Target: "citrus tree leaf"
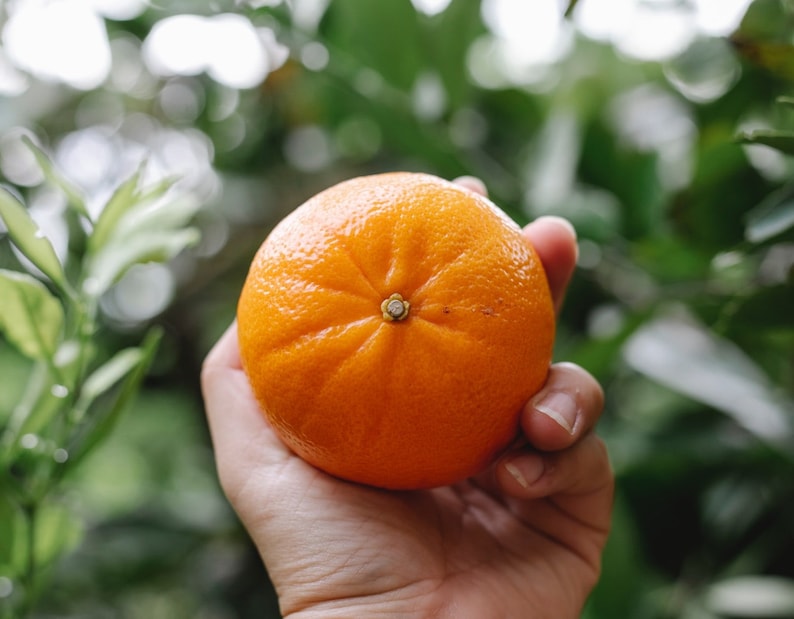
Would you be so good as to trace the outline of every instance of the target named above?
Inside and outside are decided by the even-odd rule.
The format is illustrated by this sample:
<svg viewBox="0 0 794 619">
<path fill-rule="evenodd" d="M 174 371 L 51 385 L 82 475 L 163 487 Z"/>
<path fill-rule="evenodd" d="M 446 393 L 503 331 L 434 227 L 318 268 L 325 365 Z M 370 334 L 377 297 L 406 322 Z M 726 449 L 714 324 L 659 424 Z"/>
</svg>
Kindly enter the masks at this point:
<svg viewBox="0 0 794 619">
<path fill-rule="evenodd" d="M 75 416 L 79 419 L 96 399 L 116 384 L 138 366 L 145 352 L 139 348 L 127 348 L 116 353 L 113 357 L 90 374 L 82 386 L 79 398 L 75 406 Z"/>
<path fill-rule="evenodd" d="M 164 262 L 175 256 L 184 249 L 196 243 L 200 237 L 197 229 L 189 228 L 175 231 L 163 230 L 153 230 L 146 234 L 137 235 L 123 241 L 107 245 L 90 263 L 84 285 L 84 291 L 88 294 L 97 297 L 107 291 L 132 265 L 148 262 Z"/>
<path fill-rule="evenodd" d="M 730 38 L 734 39 L 773 43 L 790 43 L 791 23 L 791 17 L 787 13 L 784 3 L 779 0 L 753 0 L 749 5 L 736 31 Z"/>
<path fill-rule="evenodd" d="M 0 491 L 0 523 L 4 523 L 0 530 L 0 573 L 15 575 L 21 573 L 27 562 L 27 552 L 25 544 L 27 524 L 22 510 L 11 498 L 10 493 Z"/>
<path fill-rule="evenodd" d="M 734 47 L 749 60 L 772 74 L 789 80 L 794 78 L 794 45 L 787 43 L 777 43 L 759 42 L 736 37 L 731 40 Z"/>
<path fill-rule="evenodd" d="M 734 577 L 713 583 L 706 592 L 705 602 L 708 609 L 720 616 L 755 618 L 764 617 L 794 617 L 794 580 L 778 576 L 758 575 L 747 575 Z"/>
<path fill-rule="evenodd" d="M 779 0 L 755 0 L 749 4 L 737 30 L 731 35 L 730 40 L 737 51 L 748 60 L 775 75 L 789 79 L 794 78 L 794 46 L 791 39 L 792 16 L 786 9 L 786 3 Z"/>
<path fill-rule="evenodd" d="M 456 1 L 450 3 L 446 10 L 437 16 L 432 28 L 433 35 L 427 37 L 428 49 L 433 49 L 429 53 L 432 58 L 432 67 L 437 70 L 444 86 L 450 108 L 456 109 L 470 100 L 472 85 L 466 60 L 471 41 L 484 31 L 478 3 Z"/>
<path fill-rule="evenodd" d="M 167 201 L 158 201 L 146 203 L 141 203 L 136 207 L 129 210 L 119 222 L 113 236 L 113 240 L 119 244 L 132 237 L 146 235 L 154 231 L 176 230 L 187 225 L 200 207 L 199 202 L 189 197 L 185 196 L 178 199 Z"/>
<path fill-rule="evenodd" d="M 150 262 L 165 262 L 200 239 L 198 229 L 185 227 L 199 208 L 199 202 L 186 196 L 176 200 L 156 200 L 148 202 L 139 201 L 142 194 L 137 194 L 133 191 L 128 198 L 134 202 L 126 205 L 115 222 L 106 239 L 96 246 L 86 265 L 86 276 L 84 280 L 84 292 L 98 297 L 123 276 L 126 271 L 135 264 Z M 169 189 L 172 181 L 163 181 L 144 190 L 143 194 L 150 196 L 162 195 Z"/>
<path fill-rule="evenodd" d="M 142 164 L 129 178 L 119 185 L 103 208 L 97 219 L 95 226 L 88 240 L 88 253 L 95 253 L 107 243 L 115 230 L 116 225 L 126 212 L 137 204 L 136 192 L 143 172 Z"/>
<path fill-rule="evenodd" d="M 26 434 L 43 434 L 55 418 L 64 413 L 70 404 L 74 387 L 82 371 L 83 363 L 93 355 L 93 346 L 89 344 L 82 346 L 72 339 L 60 343 L 51 363 L 39 363 L 34 366 L 28 380 L 27 390 L 15 409 L 7 427 L 5 436 L 7 448 L 0 452 L 0 461 L 13 462 L 24 449 L 18 439 Z"/>
<path fill-rule="evenodd" d="M 61 289 L 68 289 L 63 268 L 50 241 L 43 235 L 23 204 L 4 187 L 0 187 L 0 215 L 6 226 L 11 239 L 24 256 Z"/>
<path fill-rule="evenodd" d="M 31 151 L 44 175 L 45 179 L 52 185 L 60 189 L 66 197 L 69 205 L 80 215 L 91 221 L 91 217 L 87 209 L 85 197 L 80 189 L 63 175 L 55 166 L 47 154 L 32 141 L 29 137 L 25 136 L 23 140 L 26 145 Z"/>
<path fill-rule="evenodd" d="M 72 467 L 82 460 L 96 445 L 100 444 L 112 430 L 120 416 L 130 401 L 134 397 L 155 357 L 162 335 L 161 328 L 154 328 L 149 330 L 140 347 L 131 352 L 120 360 L 111 360 L 112 369 L 99 369 L 103 375 L 96 378 L 93 389 L 97 392 L 103 387 L 110 388 L 113 384 L 108 384 L 123 371 L 123 379 L 115 396 L 96 416 L 90 415 L 90 423 L 85 424 L 83 432 L 76 435 L 69 447 L 69 463 Z"/>
<path fill-rule="evenodd" d="M 653 320 L 634 333 L 624 346 L 623 356 L 632 368 L 675 391 L 723 412 L 748 431 L 774 445 L 791 438 L 794 407 L 772 384 L 756 363 L 731 342 L 721 338 L 686 316 L 664 316 Z"/>
<path fill-rule="evenodd" d="M 54 355 L 64 322 L 64 312 L 60 303 L 41 282 L 26 274 L 0 269 L 0 329 L 4 332 L 7 339 L 21 352 L 28 357 L 41 360 L 51 359 Z"/>
<path fill-rule="evenodd" d="M 760 204 L 759 204 L 747 213 L 745 225 L 745 236 L 748 241 L 755 243 L 763 242 L 780 234 L 794 227 L 794 183 L 768 195 Z"/>
<path fill-rule="evenodd" d="M 37 512 L 33 525 L 35 529 L 35 540 L 34 553 L 36 564 L 41 565 L 47 565 L 60 556 L 77 545 L 81 539 L 83 530 L 81 522 L 77 516 L 64 506 L 56 503 L 45 503 Z"/>
<path fill-rule="evenodd" d="M 150 184 L 140 189 L 138 199 L 139 203 L 146 203 L 160 199 L 166 192 L 170 190 L 179 179 L 179 176 L 170 176 Z"/>
<path fill-rule="evenodd" d="M 196 201 L 184 199 L 168 202 L 161 200 L 179 178 L 173 176 L 163 179 L 139 189 L 143 165 L 132 176 L 119 186 L 103 209 L 88 242 L 89 255 L 95 256 L 109 245 L 117 243 L 127 243 L 132 235 L 139 233 L 147 234 L 153 230 L 164 230 L 184 226 L 195 213 L 199 206 Z"/>
<path fill-rule="evenodd" d="M 752 132 L 743 133 L 738 136 L 738 140 L 742 143 L 747 144 L 759 144 L 768 146 L 788 155 L 794 155 L 794 132 L 789 131 L 769 130 L 757 130 Z"/>
<path fill-rule="evenodd" d="M 328 31 L 330 43 L 348 53 L 358 49 L 366 49 L 370 67 L 382 75 L 390 85 L 405 92 L 410 90 L 424 62 L 420 52 L 423 44 L 420 23 L 416 11 L 409 2 L 361 2 L 357 0 L 338 0 L 329 7 L 329 19 L 334 20 L 334 27 Z M 389 23 L 391 28 L 385 29 L 379 25 Z M 394 49 L 400 49 L 399 56 L 394 53 Z"/>
</svg>

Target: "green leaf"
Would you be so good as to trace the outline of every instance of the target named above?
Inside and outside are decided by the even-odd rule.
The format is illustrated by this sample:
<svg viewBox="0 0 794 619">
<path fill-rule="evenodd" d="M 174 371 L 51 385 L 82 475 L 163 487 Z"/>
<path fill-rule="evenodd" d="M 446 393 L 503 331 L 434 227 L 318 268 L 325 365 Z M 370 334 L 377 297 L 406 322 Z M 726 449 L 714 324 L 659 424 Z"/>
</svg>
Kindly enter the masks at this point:
<svg viewBox="0 0 794 619">
<path fill-rule="evenodd" d="M 90 416 L 90 423 L 85 424 L 83 432 L 74 437 L 68 449 L 70 466 L 74 466 L 79 462 L 96 446 L 101 443 L 112 430 L 125 408 L 138 391 L 143 380 L 154 358 L 162 336 L 162 328 L 152 328 L 148 332 L 136 354 L 137 362 L 128 370 L 116 396 L 97 416 Z M 121 366 L 112 371 L 117 373 L 129 360 L 117 363 Z M 107 382 L 107 376 L 97 380 L 97 386 Z"/>
<path fill-rule="evenodd" d="M 107 245 L 90 263 L 84 285 L 84 291 L 88 294 L 97 297 L 104 293 L 133 265 L 148 262 L 164 262 L 170 259 L 186 248 L 196 243 L 200 237 L 198 230 L 191 228 L 176 231 L 164 230 L 152 230 L 147 234 L 140 234 L 123 241 Z"/>
<path fill-rule="evenodd" d="M 60 556 L 75 547 L 80 541 L 83 529 L 81 522 L 68 508 L 60 504 L 46 503 L 37 510 L 34 521 L 35 533 L 35 541 L 34 552 L 36 565 L 45 566 L 51 563 Z"/>
<path fill-rule="evenodd" d="M 80 391 L 80 396 L 73 410 L 75 418 L 79 420 L 96 398 L 107 391 L 138 366 L 143 358 L 143 350 L 139 348 L 128 348 L 118 352 L 109 360 L 94 371 L 85 381 Z"/>
<path fill-rule="evenodd" d="M 739 37 L 735 37 L 730 41 L 738 51 L 749 60 L 772 74 L 788 80 L 794 79 L 794 45 L 787 43 L 778 43 L 758 42 Z"/>
<path fill-rule="evenodd" d="M 331 45 L 352 57 L 366 50 L 367 66 L 381 75 L 388 84 L 404 92 L 409 92 L 419 72 L 425 63 L 421 51 L 423 47 L 422 35 L 417 14 L 410 2 L 362 2 L 358 0 L 338 0 L 329 4 L 324 21 L 328 28 L 326 34 Z M 400 50 L 398 55 L 394 50 Z"/>
<path fill-rule="evenodd" d="M 140 180 L 143 170 L 142 166 L 117 189 L 103 210 L 89 239 L 89 250 L 83 289 L 88 294 L 98 297 L 122 276 L 134 264 L 152 261 L 162 262 L 168 260 L 188 246 L 198 241 L 198 231 L 194 229 L 180 229 L 188 223 L 200 206 L 198 202 L 187 198 L 170 201 L 161 199 L 176 182 L 176 177 L 166 178 L 139 189 Z"/>
<path fill-rule="evenodd" d="M 760 575 L 743 575 L 712 583 L 705 596 L 705 604 L 708 609 L 720 616 L 756 618 L 760 617 L 777 618 L 794 616 L 794 580 L 778 576 Z"/>
<path fill-rule="evenodd" d="M 128 210 L 140 203 L 136 192 L 144 169 L 142 164 L 131 176 L 118 187 L 105 205 L 100 214 L 88 242 L 88 250 L 91 255 L 104 247 L 113 234 L 119 221 Z"/>
<path fill-rule="evenodd" d="M 4 187 L 0 187 L 0 216 L 7 227 L 10 238 L 22 253 L 43 273 L 62 290 L 68 290 L 68 286 L 62 266 L 50 242 L 42 233 L 21 202 Z"/>
<path fill-rule="evenodd" d="M 20 352 L 33 359 L 45 360 L 53 358 L 64 323 L 64 312 L 60 303 L 41 282 L 26 274 L 0 269 L 0 329 L 5 333 L 6 337 Z"/>
<path fill-rule="evenodd" d="M 72 339 L 61 343 L 55 355 L 54 363 L 37 363 L 30 374 L 26 392 L 13 412 L 0 446 L 0 464 L 13 462 L 23 449 L 18 439 L 26 434 L 45 434 L 55 418 L 63 414 L 65 407 L 69 405 L 74 387 L 81 372 L 84 362 L 93 355 L 91 343 L 80 344 Z"/>
<path fill-rule="evenodd" d="M 794 132 L 790 131 L 774 130 L 756 130 L 756 131 L 740 134 L 737 139 L 740 143 L 749 144 L 758 144 L 768 146 L 788 155 L 794 155 Z"/>
<path fill-rule="evenodd" d="M 32 152 L 47 181 L 52 185 L 60 189 L 66 197 L 69 205 L 80 215 L 91 221 L 91 217 L 86 206 L 86 201 L 81 190 L 64 176 L 55 166 L 47 154 L 32 141 L 28 136 L 22 138 L 26 145 Z"/>
<path fill-rule="evenodd" d="M 147 235 L 154 231 L 176 230 L 187 225 L 201 206 L 198 201 L 188 197 L 167 201 L 159 201 L 148 203 L 141 203 L 135 208 L 129 210 L 119 222 L 111 240 L 122 243 L 134 236 L 140 236 Z"/>
<path fill-rule="evenodd" d="M 25 544 L 27 533 L 27 524 L 22 509 L 11 499 L 11 495 L 3 489 L 0 493 L 0 537 L 0 573 L 15 575 L 22 573 L 27 562 L 27 554 Z"/>
<path fill-rule="evenodd" d="M 145 203 L 154 201 L 159 199 L 178 182 L 179 178 L 178 176 L 170 176 L 150 184 L 140 189 L 138 199 L 138 203 Z"/>
<path fill-rule="evenodd" d="M 749 5 L 736 32 L 730 37 L 735 40 L 769 43 L 789 43 L 791 32 L 791 18 L 786 12 L 784 4 L 781 0 L 754 0 Z"/>
<path fill-rule="evenodd" d="M 790 184 L 770 194 L 759 204 L 747 213 L 745 225 L 745 236 L 748 241 L 758 243 L 766 241 L 794 227 L 794 184 Z"/>
<path fill-rule="evenodd" d="M 794 97 L 781 96 L 776 98 L 776 103 L 786 106 L 794 107 Z"/>
<path fill-rule="evenodd" d="M 624 358 L 632 368 L 675 391 L 723 412 L 748 431 L 771 445 L 782 445 L 793 437 L 794 404 L 771 382 L 758 365 L 731 341 L 721 338 L 682 312 L 683 315 L 664 316 L 653 320 L 634 333 L 623 349 Z"/>
<path fill-rule="evenodd" d="M 469 77 L 469 70 L 467 61 L 468 51 L 473 40 L 485 31 L 480 15 L 479 3 L 462 0 L 455 0 L 439 15 L 435 16 L 433 20 L 423 21 L 428 60 L 432 60 L 432 65 L 438 72 L 442 80 L 450 108 L 455 109 L 465 105 L 471 100 L 472 83 Z"/>
</svg>

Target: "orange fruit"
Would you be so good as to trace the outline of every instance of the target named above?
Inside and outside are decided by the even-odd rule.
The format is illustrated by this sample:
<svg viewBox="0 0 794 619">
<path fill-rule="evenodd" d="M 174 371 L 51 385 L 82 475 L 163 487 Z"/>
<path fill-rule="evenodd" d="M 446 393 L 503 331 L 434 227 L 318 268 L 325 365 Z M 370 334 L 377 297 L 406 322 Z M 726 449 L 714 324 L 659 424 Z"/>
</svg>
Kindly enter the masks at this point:
<svg viewBox="0 0 794 619">
<path fill-rule="evenodd" d="M 554 310 L 545 275 L 537 255 L 516 224 L 486 198 L 450 182 L 426 174 L 392 173 L 354 178 L 317 194 L 285 218 L 266 238 L 252 263 L 238 303 L 238 331 L 243 367 L 262 410 L 284 442 L 303 459 L 329 473 L 348 480 L 391 489 L 416 489 L 450 484 L 478 473 L 516 437 L 521 406 L 544 384 L 550 363 L 554 336 Z"/>
</svg>

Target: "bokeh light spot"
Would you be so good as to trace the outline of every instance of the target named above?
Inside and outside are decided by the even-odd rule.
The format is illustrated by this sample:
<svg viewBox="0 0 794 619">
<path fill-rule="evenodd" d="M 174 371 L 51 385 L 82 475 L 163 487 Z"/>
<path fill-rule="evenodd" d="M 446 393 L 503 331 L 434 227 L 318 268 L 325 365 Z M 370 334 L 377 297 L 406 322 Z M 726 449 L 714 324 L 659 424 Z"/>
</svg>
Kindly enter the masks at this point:
<svg viewBox="0 0 794 619">
<path fill-rule="evenodd" d="M 17 4 L 1 34 L 6 53 L 15 65 L 44 80 L 61 81 L 79 89 L 88 90 L 98 87 L 108 76 L 111 66 L 111 54 L 104 21 L 84 3 L 77 0 L 62 0 L 58 2 L 45 2 L 40 0 Z"/>
</svg>

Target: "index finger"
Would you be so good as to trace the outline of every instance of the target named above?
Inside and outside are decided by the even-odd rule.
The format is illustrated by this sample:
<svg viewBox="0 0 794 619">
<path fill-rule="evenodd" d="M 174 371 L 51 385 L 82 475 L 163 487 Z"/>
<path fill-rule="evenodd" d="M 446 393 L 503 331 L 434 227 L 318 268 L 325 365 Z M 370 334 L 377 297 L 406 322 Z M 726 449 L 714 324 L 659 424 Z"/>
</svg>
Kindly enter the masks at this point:
<svg viewBox="0 0 794 619">
<path fill-rule="evenodd" d="M 573 274 L 578 256 L 577 236 L 575 230 L 569 221 L 560 217 L 552 216 L 545 216 L 537 219 L 526 226 L 523 230 L 524 235 L 534 247 L 543 265 L 545 271 L 556 310 L 560 311 L 567 286 Z"/>
</svg>

